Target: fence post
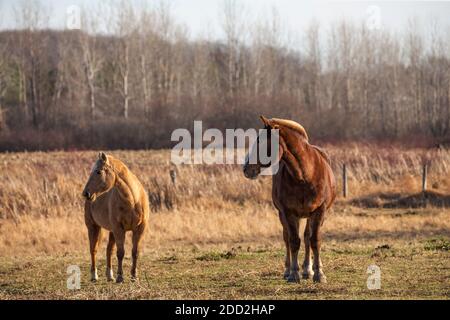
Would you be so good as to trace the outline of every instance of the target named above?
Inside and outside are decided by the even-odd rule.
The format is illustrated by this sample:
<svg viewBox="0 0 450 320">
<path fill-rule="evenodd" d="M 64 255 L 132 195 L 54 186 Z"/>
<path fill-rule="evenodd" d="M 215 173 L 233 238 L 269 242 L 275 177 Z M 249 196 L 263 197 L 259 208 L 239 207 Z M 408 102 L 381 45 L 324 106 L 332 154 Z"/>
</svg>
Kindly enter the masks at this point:
<svg viewBox="0 0 450 320">
<path fill-rule="evenodd" d="M 171 169 L 170 171 L 170 175 L 172 183 L 175 185 L 176 183 L 176 179 L 177 175 L 175 170 Z"/>
<path fill-rule="evenodd" d="M 425 193 L 427 189 L 427 174 L 428 168 L 427 164 L 425 164 L 423 165 L 422 180 L 422 192 Z"/>
<path fill-rule="evenodd" d="M 343 164 L 343 197 L 346 198 L 347 198 L 348 194 L 348 188 L 347 177 L 347 173 L 346 164 Z"/>
</svg>

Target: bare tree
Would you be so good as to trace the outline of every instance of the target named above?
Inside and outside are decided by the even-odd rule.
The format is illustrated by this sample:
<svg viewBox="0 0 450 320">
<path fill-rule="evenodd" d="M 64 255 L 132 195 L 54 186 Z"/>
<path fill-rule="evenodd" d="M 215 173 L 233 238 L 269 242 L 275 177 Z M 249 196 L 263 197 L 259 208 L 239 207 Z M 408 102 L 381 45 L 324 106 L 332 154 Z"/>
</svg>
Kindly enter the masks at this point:
<svg viewBox="0 0 450 320">
<path fill-rule="evenodd" d="M 97 18 L 102 8 L 98 7 L 97 11 L 88 11 L 87 9 L 83 9 L 82 20 L 82 30 L 79 34 L 79 39 L 82 55 L 81 61 L 86 83 L 88 90 L 88 95 L 90 115 L 91 119 L 95 121 L 97 112 L 96 97 L 97 92 L 96 77 L 103 66 L 104 60 L 103 54 L 99 49 L 98 37 L 92 35 L 100 31 L 100 22 Z"/>
<path fill-rule="evenodd" d="M 430 34 L 431 38 L 430 52 L 425 65 L 427 70 L 426 74 L 424 95 L 425 103 L 425 108 L 427 115 L 430 130 L 435 137 L 445 136 L 449 130 L 449 106 L 449 88 L 450 84 L 449 75 L 449 63 L 446 58 L 446 46 L 441 36 L 440 31 L 442 29 L 436 19 L 431 26 Z"/>
<path fill-rule="evenodd" d="M 422 62 L 424 46 L 422 38 L 420 35 L 419 28 L 418 19 L 409 20 L 407 37 L 406 50 L 408 53 L 408 58 L 409 67 L 411 71 L 412 75 L 412 80 L 414 80 L 410 82 L 410 86 L 411 93 L 414 98 L 413 102 L 414 104 L 414 118 L 415 124 L 417 128 L 421 128 L 423 116 L 422 115 L 422 94 L 423 82 L 420 67 Z"/>
<path fill-rule="evenodd" d="M 194 39 L 190 37 L 189 30 L 175 20 L 171 2 L 163 1 L 154 7 L 146 7 L 139 12 L 130 3 L 115 1 L 97 10 L 83 10 L 82 31 L 43 30 L 47 13 L 37 1 L 24 3 L 16 8 L 17 31 L 0 31 L 0 124 L 13 134 L 25 134 L 23 145 L 62 147 L 69 143 L 74 146 L 155 147 L 153 136 L 165 137 L 171 128 L 187 125 L 199 117 L 217 127 L 248 127 L 256 124 L 256 114 L 261 113 L 301 121 L 313 135 L 323 138 L 348 139 L 364 137 L 368 139 L 405 138 L 419 133 L 428 139 L 447 140 L 450 133 L 450 38 L 444 38 L 437 25 L 425 36 L 413 20 L 406 33 L 401 35 L 382 30 L 369 30 L 366 26 L 343 22 L 333 25 L 327 30 L 313 22 L 304 34 L 297 34 L 299 43 L 292 44 L 282 18 L 274 8 L 268 17 L 251 19 L 237 1 L 227 0 L 221 11 L 221 24 L 224 35 L 223 40 L 205 37 Z M 87 130 L 86 122 L 91 123 L 92 132 Z M 48 144 L 41 141 L 48 134 Z M 328 41 L 324 41 L 324 33 L 328 33 Z M 64 132 L 56 138 L 51 134 Z M 163 142 L 157 147 L 168 147 Z M 29 134 L 39 130 L 39 135 Z"/>
<path fill-rule="evenodd" d="M 31 112 L 32 122 L 35 127 L 38 127 L 40 114 L 42 110 L 39 87 L 39 77 L 41 70 L 42 57 L 44 59 L 45 41 L 44 37 L 39 37 L 38 30 L 45 28 L 47 24 L 49 15 L 49 8 L 43 6 L 40 1 L 34 0 L 28 1 L 22 0 L 20 5 L 14 8 L 17 26 L 18 28 L 23 30 L 20 36 L 19 42 L 21 46 L 17 64 L 19 71 L 20 82 L 21 82 L 19 93 L 25 110 L 25 120 L 27 120 L 29 115 L 29 109 Z"/>
<path fill-rule="evenodd" d="M 223 2 L 222 15 L 222 27 L 225 34 L 227 47 L 227 82 L 228 94 L 230 98 L 233 98 L 238 88 L 238 84 L 240 77 L 239 61 L 241 57 L 241 50 L 243 41 L 246 34 L 246 26 L 244 22 L 243 15 L 245 9 L 234 0 L 226 0 Z"/>
<path fill-rule="evenodd" d="M 6 93 L 7 88 L 7 84 L 9 80 L 8 64 L 9 56 L 8 58 L 9 52 L 6 45 L 1 45 L 0 48 L 0 132 L 6 128 L 6 124 L 5 122 L 6 118 L 4 115 L 3 100 Z"/>
<path fill-rule="evenodd" d="M 145 116 L 149 118 L 150 112 L 150 107 L 153 96 L 153 67 L 152 63 L 154 51 L 153 43 L 156 42 L 155 19 L 156 21 L 155 13 L 147 8 L 145 8 L 140 16 L 139 29 L 138 49 L 139 51 L 138 56 L 140 69 L 142 101 Z"/>
<path fill-rule="evenodd" d="M 131 58 L 133 47 L 133 41 L 136 39 L 137 33 L 136 17 L 134 9 L 130 2 L 122 0 L 117 8 L 116 14 L 117 22 L 116 20 L 115 34 L 119 37 L 114 50 L 115 52 L 116 60 L 115 62 L 118 68 L 119 76 L 121 85 L 118 89 L 122 98 L 123 103 L 122 110 L 122 114 L 125 119 L 128 119 L 129 115 L 129 106 L 131 97 L 130 92 L 130 84 Z"/>
<path fill-rule="evenodd" d="M 322 117 L 322 104 L 319 90 L 322 85 L 321 82 L 322 65 L 321 56 L 320 39 L 319 34 L 320 30 L 318 22 L 313 22 L 310 26 L 306 33 L 307 39 L 306 38 L 307 48 L 306 55 L 308 60 L 306 66 L 306 70 L 308 74 L 307 87 L 307 103 L 309 108 L 313 109 L 319 116 L 318 126 L 322 127 L 321 121 Z"/>
</svg>

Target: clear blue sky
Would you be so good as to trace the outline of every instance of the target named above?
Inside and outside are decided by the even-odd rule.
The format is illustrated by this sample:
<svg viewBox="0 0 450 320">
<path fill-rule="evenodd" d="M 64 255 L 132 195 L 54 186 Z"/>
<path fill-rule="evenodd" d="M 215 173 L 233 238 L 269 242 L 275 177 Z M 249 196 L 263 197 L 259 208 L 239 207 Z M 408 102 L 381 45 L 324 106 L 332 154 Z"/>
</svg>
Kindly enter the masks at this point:
<svg viewBox="0 0 450 320">
<path fill-rule="evenodd" d="M 317 1 L 281 0 L 236 0 L 237 3 L 245 8 L 244 13 L 249 21 L 253 21 L 259 17 L 268 15 L 272 7 L 276 7 L 283 22 L 292 32 L 301 32 L 313 19 L 326 27 L 331 23 L 344 18 L 355 21 L 366 21 L 368 14 L 368 8 L 374 5 L 379 8 L 380 23 L 388 29 L 401 30 L 413 16 L 418 18 L 424 31 L 429 25 L 432 20 L 437 19 L 442 26 L 443 33 L 450 34 L 450 1 L 433 2 L 429 1 L 353 1 L 321 0 Z M 216 38 L 221 38 L 220 13 L 223 6 L 223 0 L 166 0 L 172 2 L 173 12 L 177 21 L 184 23 L 191 32 L 192 37 L 201 36 L 208 34 Z M 51 8 L 51 13 L 49 24 L 51 28 L 63 28 L 65 24 L 66 8 L 72 5 L 84 6 L 88 8 L 95 7 L 95 3 L 101 0 L 36 0 Z M 0 0 L 0 29 L 10 29 L 15 27 L 14 12 L 13 7 L 20 4 L 22 0 Z M 137 5 L 145 1 L 151 5 L 157 4 L 161 0 L 131 0 Z"/>
</svg>

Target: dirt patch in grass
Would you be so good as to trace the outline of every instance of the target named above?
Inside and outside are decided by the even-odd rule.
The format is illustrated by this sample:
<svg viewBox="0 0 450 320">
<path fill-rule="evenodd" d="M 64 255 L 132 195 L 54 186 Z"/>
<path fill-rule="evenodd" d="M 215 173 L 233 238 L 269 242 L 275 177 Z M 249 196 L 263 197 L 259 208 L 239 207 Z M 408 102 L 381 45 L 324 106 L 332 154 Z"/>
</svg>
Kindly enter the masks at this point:
<svg viewBox="0 0 450 320">
<path fill-rule="evenodd" d="M 237 254 L 236 250 L 229 250 L 231 251 L 223 252 L 208 252 L 197 257 L 196 259 L 200 261 L 218 261 L 224 259 L 230 259 L 235 258 Z"/>
</svg>

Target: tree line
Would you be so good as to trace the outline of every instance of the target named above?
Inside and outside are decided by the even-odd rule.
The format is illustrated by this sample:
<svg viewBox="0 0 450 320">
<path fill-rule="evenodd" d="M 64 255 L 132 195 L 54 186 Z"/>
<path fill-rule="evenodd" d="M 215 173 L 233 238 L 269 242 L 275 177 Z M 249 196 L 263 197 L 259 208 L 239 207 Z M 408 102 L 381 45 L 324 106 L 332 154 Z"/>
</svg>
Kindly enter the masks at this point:
<svg viewBox="0 0 450 320">
<path fill-rule="evenodd" d="M 436 25 L 425 35 L 412 19 L 401 34 L 385 30 L 371 30 L 364 25 L 345 21 L 337 22 L 325 29 L 313 22 L 307 30 L 294 34 L 300 41 L 292 41 L 292 34 L 286 31 L 276 10 L 269 18 L 249 23 L 238 6 L 232 0 L 224 3 L 221 23 L 224 36 L 222 40 L 213 40 L 209 37 L 193 38 L 186 27 L 176 21 L 168 4 L 161 3 L 158 7 L 135 9 L 125 1 L 116 6 L 107 6 L 108 13 L 82 12 L 82 30 L 49 30 L 44 27 L 49 14 L 34 1 L 16 11 L 17 30 L 0 31 L 0 150 L 32 150 L 97 148 L 116 149 L 162 148 L 171 146 L 170 135 L 175 128 L 192 128 L 194 120 L 203 120 L 203 128 L 212 127 L 222 129 L 259 127 L 258 116 L 289 118 L 302 123 L 313 138 L 328 141 L 352 141 L 356 140 L 444 142 L 450 135 L 450 38 L 445 39 Z M 110 32 L 103 32 L 106 25 Z"/>
</svg>

